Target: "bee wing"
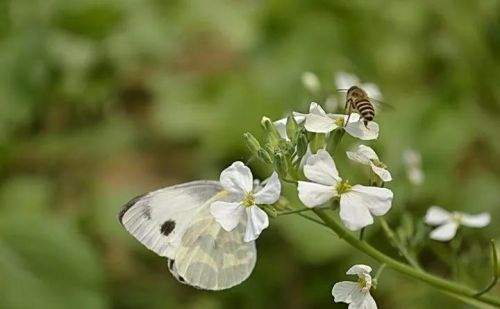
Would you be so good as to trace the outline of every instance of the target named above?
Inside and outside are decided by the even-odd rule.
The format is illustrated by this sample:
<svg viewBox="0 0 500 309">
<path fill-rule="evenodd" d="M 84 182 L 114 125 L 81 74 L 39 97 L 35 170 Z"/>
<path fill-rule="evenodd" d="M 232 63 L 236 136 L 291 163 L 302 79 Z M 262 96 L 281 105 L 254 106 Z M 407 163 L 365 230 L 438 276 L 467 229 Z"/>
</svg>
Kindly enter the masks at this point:
<svg viewBox="0 0 500 309">
<path fill-rule="evenodd" d="M 395 109 L 395 107 L 393 105 L 374 99 L 370 97 L 371 98 L 369 98 L 372 103 L 373 104 L 376 111 L 376 112 L 381 110 L 388 111 L 394 111 Z"/>
</svg>

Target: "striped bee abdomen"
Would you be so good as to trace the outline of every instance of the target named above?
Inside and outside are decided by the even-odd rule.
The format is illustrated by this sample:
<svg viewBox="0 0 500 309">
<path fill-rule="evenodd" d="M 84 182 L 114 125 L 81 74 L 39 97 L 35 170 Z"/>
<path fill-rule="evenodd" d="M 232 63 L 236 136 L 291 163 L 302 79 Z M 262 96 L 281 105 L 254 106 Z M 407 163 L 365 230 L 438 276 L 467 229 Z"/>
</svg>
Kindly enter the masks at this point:
<svg viewBox="0 0 500 309">
<path fill-rule="evenodd" d="M 369 121 L 373 121 L 374 115 L 375 117 L 375 112 L 374 108 L 372 104 L 369 100 L 365 99 L 364 99 L 357 101 L 353 101 L 353 109 L 355 109 L 360 115 L 366 127 Z"/>
</svg>

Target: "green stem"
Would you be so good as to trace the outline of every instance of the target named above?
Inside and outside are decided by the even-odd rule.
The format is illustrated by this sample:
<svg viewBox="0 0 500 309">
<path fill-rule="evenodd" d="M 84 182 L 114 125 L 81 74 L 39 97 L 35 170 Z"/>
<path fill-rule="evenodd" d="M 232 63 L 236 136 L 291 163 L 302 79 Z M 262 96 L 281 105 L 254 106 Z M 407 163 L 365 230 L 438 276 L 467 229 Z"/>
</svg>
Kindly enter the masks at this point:
<svg viewBox="0 0 500 309">
<path fill-rule="evenodd" d="M 386 266 L 385 262 L 384 264 L 381 264 L 378 269 L 375 276 L 374 275 L 374 279 L 378 280 Z"/>
<path fill-rule="evenodd" d="M 387 237 L 393 244 L 398 250 L 401 255 L 407 260 L 407 262 L 415 268 L 421 270 L 421 268 L 417 261 L 412 257 L 404 246 L 396 239 L 395 234 L 386 221 L 383 217 L 379 217 L 379 221 L 381 224 L 383 230 Z"/>
<path fill-rule="evenodd" d="M 297 209 L 288 211 L 280 212 L 277 214 L 279 216 L 292 214 L 297 213 L 305 212 L 306 211 L 310 211 L 314 209 L 310 208 L 300 208 L 302 209 Z"/>
<path fill-rule="evenodd" d="M 476 292 L 474 289 L 446 280 L 400 262 L 390 257 L 379 251 L 367 243 L 361 241 L 329 216 L 324 209 L 314 209 L 314 211 L 329 228 L 351 245 L 381 263 L 385 263 L 390 268 L 418 280 L 426 283 L 446 293 L 453 293 L 460 297 L 471 299 L 475 299 L 488 304 L 500 307 L 500 299 L 489 295 L 481 295 L 475 298 Z"/>
<path fill-rule="evenodd" d="M 301 213 L 296 213 L 300 216 L 315 223 L 316 223 L 328 228 L 328 226 L 326 224 L 319 220 L 308 216 Z"/>
</svg>

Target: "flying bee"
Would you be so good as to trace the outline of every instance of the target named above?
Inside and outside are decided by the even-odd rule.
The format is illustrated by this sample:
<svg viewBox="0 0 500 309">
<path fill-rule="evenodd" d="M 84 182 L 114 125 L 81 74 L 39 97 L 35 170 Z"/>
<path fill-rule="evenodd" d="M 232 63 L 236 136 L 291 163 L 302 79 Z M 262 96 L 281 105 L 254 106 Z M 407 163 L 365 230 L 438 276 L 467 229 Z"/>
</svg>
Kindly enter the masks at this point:
<svg viewBox="0 0 500 309">
<path fill-rule="evenodd" d="M 375 114 L 375 110 L 374 106 L 370 100 L 370 98 L 364 90 L 357 86 L 352 86 L 347 90 L 346 97 L 346 101 L 345 108 L 349 115 L 353 110 L 359 113 L 364 123 L 366 127 L 369 121 L 373 121 Z"/>
</svg>

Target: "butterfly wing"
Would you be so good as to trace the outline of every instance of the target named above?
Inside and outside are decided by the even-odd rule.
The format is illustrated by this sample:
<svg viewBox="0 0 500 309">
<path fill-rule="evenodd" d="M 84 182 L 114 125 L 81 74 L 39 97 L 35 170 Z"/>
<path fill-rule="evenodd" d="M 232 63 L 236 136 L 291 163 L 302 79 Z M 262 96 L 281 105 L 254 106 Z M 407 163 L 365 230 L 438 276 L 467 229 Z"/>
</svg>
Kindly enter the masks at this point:
<svg viewBox="0 0 500 309">
<path fill-rule="evenodd" d="M 219 183 L 215 181 L 196 181 L 157 190 L 134 198 L 123 207 L 118 216 L 120 221 L 127 231 L 149 249 L 161 256 L 169 258 L 168 266 L 173 275 L 181 282 L 194 286 L 201 289 L 216 290 L 224 289 L 239 284 L 249 276 L 255 265 L 256 257 L 256 251 L 254 242 L 243 242 L 246 222 L 244 219 L 233 231 L 228 232 L 221 228 L 209 211 L 209 205 L 218 198 L 218 194 L 223 190 Z"/>
<path fill-rule="evenodd" d="M 179 246 L 174 260 L 169 261 L 169 269 L 178 280 L 201 289 L 212 290 L 220 290 L 229 288 L 238 284 L 247 279 L 255 266 L 256 258 L 255 242 L 244 242 L 243 239 L 245 234 L 246 220 L 242 220 L 238 226 L 230 232 L 225 231 L 215 220 L 209 212 L 208 207 L 201 210 L 185 233 Z"/>
<path fill-rule="evenodd" d="M 175 256 L 176 249 L 184 233 L 191 223 L 193 219 L 204 205 L 218 193 L 223 189 L 217 181 L 195 181 L 161 189 L 139 196 L 131 200 L 123 207 L 118 216 L 120 221 L 127 231 L 149 249 L 160 255 L 173 259 Z"/>
</svg>

